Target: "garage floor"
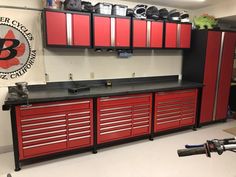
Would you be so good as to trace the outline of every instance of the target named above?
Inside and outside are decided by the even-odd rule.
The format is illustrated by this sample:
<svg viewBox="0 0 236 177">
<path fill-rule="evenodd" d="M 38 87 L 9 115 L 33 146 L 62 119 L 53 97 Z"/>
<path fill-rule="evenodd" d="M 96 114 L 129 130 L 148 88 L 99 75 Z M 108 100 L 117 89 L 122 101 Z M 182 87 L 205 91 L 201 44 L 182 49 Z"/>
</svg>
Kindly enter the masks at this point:
<svg viewBox="0 0 236 177">
<path fill-rule="evenodd" d="M 212 158 L 206 158 L 204 155 L 181 158 L 177 156 L 176 150 L 183 147 L 186 143 L 199 144 L 204 142 L 208 139 L 233 137 L 231 135 L 221 130 L 236 126 L 236 120 L 229 120 L 227 123 L 217 124 L 204 127 L 195 132 L 191 130 L 181 132 L 159 137 L 156 137 L 154 141 L 145 140 L 100 150 L 96 155 L 90 153 L 85 153 L 48 161 L 26 166 L 19 172 L 14 172 L 13 167 L 13 153 L 8 153 L 0 155 L 0 176 L 6 177 L 6 173 L 11 173 L 13 177 L 159 177 L 219 177 L 236 177 L 236 154 L 228 152 L 221 156 L 214 154 Z"/>
</svg>

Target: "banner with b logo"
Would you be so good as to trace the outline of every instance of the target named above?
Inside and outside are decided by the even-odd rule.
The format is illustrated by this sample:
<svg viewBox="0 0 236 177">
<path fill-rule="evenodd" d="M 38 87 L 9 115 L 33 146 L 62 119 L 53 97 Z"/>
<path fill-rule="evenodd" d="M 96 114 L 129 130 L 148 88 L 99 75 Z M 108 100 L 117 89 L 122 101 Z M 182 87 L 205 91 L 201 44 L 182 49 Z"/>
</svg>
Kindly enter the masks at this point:
<svg viewBox="0 0 236 177">
<path fill-rule="evenodd" d="M 38 84 L 45 83 L 44 70 L 44 62 L 43 51 L 41 23 L 40 12 L 35 12 L 19 10 L 5 9 L 4 8 L 3 12 L 1 8 L 0 23 L 0 86 L 7 86 L 14 85 L 14 83 L 22 81 L 28 82 L 30 84 Z M 32 12 L 35 14 L 31 16 Z M 9 11 L 14 11 L 13 13 Z"/>
</svg>

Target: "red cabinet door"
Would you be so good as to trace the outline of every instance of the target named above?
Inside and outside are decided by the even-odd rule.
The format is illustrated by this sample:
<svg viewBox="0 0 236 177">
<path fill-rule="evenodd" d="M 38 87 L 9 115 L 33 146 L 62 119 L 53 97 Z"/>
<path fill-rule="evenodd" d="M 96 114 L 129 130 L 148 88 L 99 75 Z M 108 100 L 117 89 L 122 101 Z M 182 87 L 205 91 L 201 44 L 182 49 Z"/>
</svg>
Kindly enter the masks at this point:
<svg viewBox="0 0 236 177">
<path fill-rule="evenodd" d="M 116 18 L 115 21 L 115 32 L 116 30 L 115 39 L 115 46 L 118 47 L 129 47 L 130 45 L 130 19 L 122 18 Z"/>
<path fill-rule="evenodd" d="M 50 45 L 67 45 L 67 40 L 66 15 L 65 13 L 57 12 L 52 12 L 46 11 L 46 26 L 47 40 L 47 44 Z"/>
<path fill-rule="evenodd" d="M 150 39 L 150 47 L 153 48 L 162 48 L 163 44 L 163 22 L 151 22 L 151 26 Z"/>
<path fill-rule="evenodd" d="M 104 17 L 94 16 L 94 46 L 97 47 L 110 47 L 111 45 L 111 21 L 110 17 Z"/>
<path fill-rule="evenodd" d="M 134 19 L 133 22 L 133 47 L 136 48 L 146 48 L 147 46 L 147 22 L 144 20 L 140 20 Z"/>
<path fill-rule="evenodd" d="M 230 90 L 231 80 L 233 68 L 233 63 L 234 55 L 236 40 L 236 33 L 230 32 L 226 32 L 221 35 L 224 35 L 224 39 L 222 47 L 223 47 L 221 62 L 219 81 L 218 90 L 217 100 L 216 113 L 216 120 L 219 120 L 224 119 L 227 117 L 228 105 Z"/>
<path fill-rule="evenodd" d="M 72 35 L 73 45 L 76 46 L 90 46 L 90 36 L 91 32 L 90 25 L 90 16 L 88 15 L 83 15 L 73 14 L 72 17 Z"/>
<path fill-rule="evenodd" d="M 216 90 L 216 85 L 218 69 L 220 51 L 221 39 L 221 32 L 217 32 L 212 31 L 208 32 L 207 46 L 206 53 L 205 65 L 204 74 L 204 85 L 202 93 L 201 113 L 200 114 L 200 123 L 203 123 L 213 121 L 214 104 L 215 100 Z"/>
<path fill-rule="evenodd" d="M 190 48 L 191 34 L 191 24 L 179 24 L 180 26 L 180 39 L 179 46 L 180 44 L 179 48 Z"/>
<path fill-rule="evenodd" d="M 175 23 L 166 23 L 165 39 L 165 47 L 168 48 L 177 48 L 177 24 Z"/>
</svg>

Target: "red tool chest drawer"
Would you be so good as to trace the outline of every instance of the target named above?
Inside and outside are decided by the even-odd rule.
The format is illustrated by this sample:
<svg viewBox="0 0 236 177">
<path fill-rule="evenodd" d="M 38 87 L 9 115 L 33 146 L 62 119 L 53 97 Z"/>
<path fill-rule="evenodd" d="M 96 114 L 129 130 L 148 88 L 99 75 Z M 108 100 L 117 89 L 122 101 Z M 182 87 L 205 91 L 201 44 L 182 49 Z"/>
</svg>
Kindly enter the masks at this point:
<svg viewBox="0 0 236 177">
<path fill-rule="evenodd" d="M 156 102 L 155 103 L 155 113 L 154 126 L 155 132 L 157 132 L 171 129 L 178 128 L 182 126 L 194 125 L 195 121 L 196 112 L 197 98 L 197 90 L 182 90 L 184 91 L 180 91 L 162 92 L 156 93 L 155 98 Z"/>
<path fill-rule="evenodd" d="M 92 112 L 93 108 L 92 101 L 90 100 L 75 100 L 73 101 L 67 101 L 47 103 L 38 104 L 34 104 L 29 106 L 17 106 L 16 108 L 17 128 L 19 145 L 19 149 L 20 159 L 25 159 L 57 152 L 67 150 L 73 148 L 92 146 L 93 142 L 93 116 Z"/>
<path fill-rule="evenodd" d="M 135 136 L 148 134 L 150 133 L 151 115 L 152 98 L 151 94 L 140 95 L 118 96 L 110 97 L 98 98 L 98 122 L 97 126 L 98 136 L 98 143 L 101 143 L 123 139 Z"/>
</svg>

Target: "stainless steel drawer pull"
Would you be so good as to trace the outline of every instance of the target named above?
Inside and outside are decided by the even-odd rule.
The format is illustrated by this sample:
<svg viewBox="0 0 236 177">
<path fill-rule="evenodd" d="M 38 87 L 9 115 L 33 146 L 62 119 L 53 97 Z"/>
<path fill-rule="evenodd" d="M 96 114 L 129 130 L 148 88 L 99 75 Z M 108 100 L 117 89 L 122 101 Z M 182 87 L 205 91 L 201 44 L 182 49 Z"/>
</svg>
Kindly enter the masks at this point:
<svg viewBox="0 0 236 177">
<path fill-rule="evenodd" d="M 141 125 L 143 126 L 138 126 L 132 127 L 135 129 L 147 127 L 149 127 L 149 125 Z"/>
<path fill-rule="evenodd" d="M 100 126 L 113 124 L 117 123 L 128 122 L 132 121 L 132 119 L 128 119 L 128 120 L 114 121 L 106 123 L 99 124 L 102 125 Z"/>
<path fill-rule="evenodd" d="M 84 111 L 86 112 L 81 112 L 73 113 L 69 113 L 68 116 L 71 116 L 85 114 L 90 114 L 90 111 Z"/>
<path fill-rule="evenodd" d="M 36 129 L 26 130 L 22 131 L 23 133 L 35 131 L 42 130 L 49 130 L 53 128 L 65 127 L 66 129 L 66 125 L 58 125 L 60 126 L 56 126 L 41 128 Z"/>
<path fill-rule="evenodd" d="M 45 125 L 55 123 L 66 122 L 66 120 L 59 120 L 57 121 L 53 121 L 40 123 L 32 124 L 22 125 L 23 129 L 25 127 L 28 127 L 40 125 Z"/>
<path fill-rule="evenodd" d="M 83 104 L 90 103 L 90 101 L 82 101 L 80 102 L 65 103 L 61 103 L 48 105 L 37 106 L 25 107 L 21 107 L 20 110 L 26 110 L 40 108 L 46 108 L 60 106 L 66 106 L 79 104 Z"/>
<path fill-rule="evenodd" d="M 111 131 L 100 133 L 100 135 L 111 134 L 111 133 L 115 133 L 127 130 L 131 130 L 131 128 L 124 128 L 126 129 L 122 129 Z"/>
<path fill-rule="evenodd" d="M 65 137 L 66 139 L 66 135 L 58 135 L 60 136 L 55 136 L 44 138 L 36 139 L 27 141 L 23 141 L 23 144 L 34 142 L 45 140 L 47 140 L 56 138 Z"/>
<path fill-rule="evenodd" d="M 80 117 L 72 118 L 68 118 L 69 121 L 78 120 L 86 119 L 90 119 L 92 117 L 88 116 L 84 116 L 86 117 Z"/>
<path fill-rule="evenodd" d="M 105 113 L 101 114 L 101 116 L 106 116 L 119 114 L 126 113 L 131 113 L 131 110 L 126 110 L 128 111 L 115 112 L 111 113 L 107 113 L 103 114 Z"/>
<path fill-rule="evenodd" d="M 131 99 L 135 98 L 133 99 L 140 98 L 149 98 L 149 96 L 128 96 L 130 97 L 126 96 L 128 97 L 113 98 L 101 98 L 102 103 L 103 102 L 108 101 L 115 101 L 127 99 Z"/>
<path fill-rule="evenodd" d="M 36 145 L 23 147 L 23 149 L 28 149 L 35 148 L 43 146 L 55 144 L 65 142 L 68 140 L 59 140 L 61 141 L 57 141 L 46 143 Z"/>
<path fill-rule="evenodd" d="M 58 118 L 62 117 L 66 117 L 66 115 L 64 114 L 60 114 L 60 115 L 49 116 L 41 117 L 37 117 L 28 119 L 24 119 L 20 121 L 22 122 L 32 121 L 36 120 L 47 119 Z"/>
<path fill-rule="evenodd" d="M 131 126 L 132 124 L 130 122 L 129 124 L 125 124 L 121 125 L 113 126 L 102 128 L 100 129 L 103 130 L 108 130 L 113 128 L 117 128 L 127 126 Z"/>
<path fill-rule="evenodd" d="M 102 107 L 101 112 L 107 111 L 116 110 L 128 108 L 132 108 L 132 106 L 126 106 L 124 107 L 118 107 L 105 109 L 104 110 Z"/>
<path fill-rule="evenodd" d="M 174 122 L 180 121 L 182 119 L 175 119 L 177 120 L 173 120 L 164 122 L 157 122 L 157 124 L 164 124 Z"/>
<path fill-rule="evenodd" d="M 145 119 L 149 119 L 151 117 L 140 117 L 138 118 L 133 118 L 134 121 L 139 120 Z"/>
<path fill-rule="evenodd" d="M 46 135 L 50 136 L 50 134 L 58 133 L 62 132 L 66 132 L 66 129 L 63 130 L 55 131 L 53 131 L 44 133 L 40 133 L 36 134 L 23 136 L 23 140 L 25 138 L 33 137 L 37 136 Z"/>
<path fill-rule="evenodd" d="M 106 118 L 100 118 L 101 121 L 110 120 L 122 118 L 128 117 L 126 118 L 131 118 L 131 115 L 125 115 L 123 116 L 119 116 Z"/>
<path fill-rule="evenodd" d="M 69 131 L 78 130 L 83 129 L 90 128 L 90 126 L 85 126 L 81 127 L 71 128 L 69 128 Z"/>
<path fill-rule="evenodd" d="M 85 131 L 73 133 L 69 133 L 69 136 L 78 135 L 86 133 L 90 133 L 90 130 L 86 131 Z"/>
<path fill-rule="evenodd" d="M 135 124 L 133 125 L 145 123 L 149 123 L 149 121 L 141 121 L 139 122 L 132 123 Z"/>
<path fill-rule="evenodd" d="M 90 121 L 83 121 L 85 122 L 72 123 L 69 124 L 69 126 L 76 125 L 78 125 L 90 123 Z"/>
<path fill-rule="evenodd" d="M 90 135 L 86 136 L 85 136 L 73 138 L 69 139 L 69 141 L 77 140 L 81 139 L 90 138 L 92 136 Z"/>
</svg>

